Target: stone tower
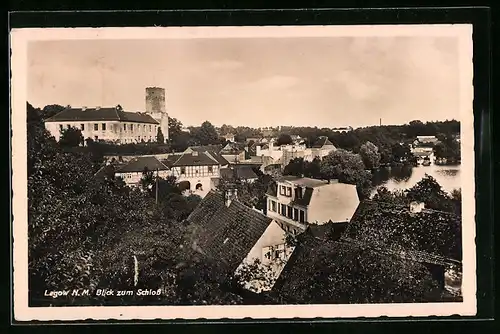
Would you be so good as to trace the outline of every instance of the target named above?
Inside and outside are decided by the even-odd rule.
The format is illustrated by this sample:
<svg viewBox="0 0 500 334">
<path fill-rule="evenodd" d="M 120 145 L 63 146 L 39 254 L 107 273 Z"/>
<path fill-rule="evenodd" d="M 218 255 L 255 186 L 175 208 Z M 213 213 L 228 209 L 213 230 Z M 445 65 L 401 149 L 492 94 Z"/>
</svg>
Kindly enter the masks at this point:
<svg viewBox="0 0 500 334">
<path fill-rule="evenodd" d="M 165 140 L 169 139 L 168 124 L 168 114 L 166 108 L 165 89 L 157 87 L 146 87 L 146 113 L 149 114 L 156 120 L 160 123 L 160 127 L 162 131 Z"/>
</svg>

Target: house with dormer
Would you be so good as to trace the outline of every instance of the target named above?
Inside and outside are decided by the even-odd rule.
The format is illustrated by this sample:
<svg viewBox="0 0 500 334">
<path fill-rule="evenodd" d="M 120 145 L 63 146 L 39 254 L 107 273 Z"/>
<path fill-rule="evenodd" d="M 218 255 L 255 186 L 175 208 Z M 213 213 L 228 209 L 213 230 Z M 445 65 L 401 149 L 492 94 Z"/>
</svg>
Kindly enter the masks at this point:
<svg viewBox="0 0 500 334">
<path fill-rule="evenodd" d="M 271 187 L 266 193 L 267 201 L 267 215 L 277 221 L 284 230 L 292 234 L 297 235 L 303 232 L 309 224 L 322 225 L 329 223 L 340 224 L 345 225 L 353 216 L 360 202 L 355 185 L 340 183 L 336 180 L 327 181 L 301 177 L 291 176 L 284 176 L 276 180 L 276 185 Z"/>
</svg>

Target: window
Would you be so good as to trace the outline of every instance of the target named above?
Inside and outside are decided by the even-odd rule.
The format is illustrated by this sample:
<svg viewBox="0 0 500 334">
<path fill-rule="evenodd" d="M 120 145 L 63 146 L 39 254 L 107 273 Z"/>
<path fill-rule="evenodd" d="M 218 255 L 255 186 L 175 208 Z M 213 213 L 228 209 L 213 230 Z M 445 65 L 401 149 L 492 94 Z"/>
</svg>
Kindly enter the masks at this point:
<svg viewBox="0 0 500 334">
<path fill-rule="evenodd" d="M 94 131 L 98 131 L 98 125 L 96 122 L 94 125 Z"/>
<path fill-rule="evenodd" d="M 84 124 L 80 124 L 80 128 L 83 132 L 85 129 L 85 125 Z"/>
<path fill-rule="evenodd" d="M 153 131 L 152 130 L 152 126 L 150 124 L 149 126 L 149 132 Z"/>
<path fill-rule="evenodd" d="M 287 208 L 287 216 L 288 218 L 292 218 L 293 210 L 293 208 L 289 206 Z"/>
<path fill-rule="evenodd" d="M 94 136 L 94 140 L 97 141 L 98 141 L 98 136 Z"/>
<path fill-rule="evenodd" d="M 146 125 L 143 125 L 143 130 L 146 131 Z"/>
<path fill-rule="evenodd" d="M 302 210 L 300 210 L 300 212 L 299 221 L 303 223 L 305 222 L 305 212 Z"/>
<path fill-rule="evenodd" d="M 66 129 L 68 129 L 72 128 L 71 127 L 68 123 L 66 127 L 68 128 Z"/>
<path fill-rule="evenodd" d="M 102 123 L 101 127 L 102 131 L 106 131 L 106 124 L 104 123 Z"/>
<path fill-rule="evenodd" d="M 284 186 L 280 186 L 280 195 L 286 195 L 286 187 Z"/>
<path fill-rule="evenodd" d="M 297 187 L 296 189 L 295 187 L 295 198 L 297 199 L 301 199 L 302 197 L 302 189 L 301 187 Z"/>
<path fill-rule="evenodd" d="M 126 124 L 123 124 L 123 130 L 126 131 Z"/>
<path fill-rule="evenodd" d="M 59 127 L 62 132 L 63 129 L 63 125 L 61 124 L 60 123 Z"/>
<path fill-rule="evenodd" d="M 213 166 L 208 166 L 208 173 L 213 173 Z"/>
<path fill-rule="evenodd" d="M 291 187 L 287 187 L 286 190 L 286 196 L 291 197 Z"/>
<path fill-rule="evenodd" d="M 286 208 L 287 206 L 283 204 L 281 204 L 281 215 L 286 216 Z"/>
<path fill-rule="evenodd" d="M 129 130 L 132 131 L 133 131 L 133 124 L 130 124 L 129 126 Z"/>
<path fill-rule="evenodd" d="M 185 167 L 181 167 L 181 174 L 185 174 L 186 172 L 186 168 Z"/>
<path fill-rule="evenodd" d="M 293 214 L 293 219 L 296 221 L 298 221 L 299 217 L 298 218 L 299 214 L 299 210 L 296 208 L 294 208 L 293 211 L 294 211 Z"/>
<path fill-rule="evenodd" d="M 270 201 L 271 205 L 271 210 L 275 212 L 276 212 L 276 202 L 272 201 Z"/>
</svg>

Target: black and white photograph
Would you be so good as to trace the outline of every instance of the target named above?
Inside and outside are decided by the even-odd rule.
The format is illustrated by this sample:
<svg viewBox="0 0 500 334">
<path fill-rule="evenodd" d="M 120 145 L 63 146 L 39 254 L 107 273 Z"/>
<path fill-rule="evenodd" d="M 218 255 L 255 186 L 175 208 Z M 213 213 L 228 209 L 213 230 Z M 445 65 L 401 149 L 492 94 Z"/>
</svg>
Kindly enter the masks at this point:
<svg viewBox="0 0 500 334">
<path fill-rule="evenodd" d="M 472 57 L 472 28 L 468 25 L 402 25 L 394 26 L 310 26 L 24 29 L 12 30 L 12 76 L 14 285 L 15 317 L 20 320 L 284 318 L 474 315 L 476 311 Z"/>
</svg>

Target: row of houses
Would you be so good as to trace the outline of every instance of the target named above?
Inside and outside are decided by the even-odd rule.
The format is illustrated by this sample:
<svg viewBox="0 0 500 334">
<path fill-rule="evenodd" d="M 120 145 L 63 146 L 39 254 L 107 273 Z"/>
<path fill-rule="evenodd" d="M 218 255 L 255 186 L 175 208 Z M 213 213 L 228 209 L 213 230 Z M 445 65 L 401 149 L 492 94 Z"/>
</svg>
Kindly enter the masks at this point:
<svg viewBox="0 0 500 334">
<path fill-rule="evenodd" d="M 412 261 L 425 264 L 442 285 L 442 289 L 449 291 L 460 289 L 461 257 L 458 243 L 440 244 L 441 240 L 427 240 L 433 243 L 433 248 L 426 247 L 426 240 L 422 240 L 425 233 L 417 228 L 408 231 L 408 238 L 421 241 L 397 246 L 398 239 L 376 240 L 377 235 L 387 235 L 388 230 L 394 233 L 395 226 L 411 215 L 434 220 L 434 228 L 440 233 L 449 233 L 450 220 L 460 220 L 448 214 L 437 220 L 420 203 L 401 208 L 387 207 L 374 202 L 360 202 L 354 185 L 288 176 L 278 179 L 275 186 L 267 190 L 267 212 L 259 212 L 241 203 L 235 190 L 229 190 L 225 193 L 210 191 L 188 218 L 188 222 L 194 226 L 191 238 L 193 250 L 225 264 L 237 275 L 250 266 L 256 274 L 243 282 L 246 289 L 255 294 L 280 294 L 295 289 L 308 289 L 308 282 L 302 281 L 306 275 L 301 274 L 310 263 L 326 256 L 333 262 L 342 260 L 347 252 L 354 251 L 360 247 L 369 248 L 380 257 L 396 256 L 405 261 Z M 375 237 L 369 228 L 382 229 Z M 301 242 L 289 243 L 290 236 Z M 329 248 L 332 254 L 320 254 Z M 317 245 L 329 245 L 325 249 Z M 375 207 L 378 211 L 372 214 Z"/>
<path fill-rule="evenodd" d="M 96 176 L 99 177 L 109 174 L 111 169 L 114 176 L 122 178 L 128 186 L 138 186 L 143 176 L 145 170 L 152 172 L 155 177 L 166 178 L 170 176 L 174 176 L 186 195 L 195 194 L 203 197 L 211 190 L 215 189 L 221 178 L 230 179 L 238 179 L 249 183 L 253 182 L 258 178 L 251 165 L 245 164 L 231 164 L 218 152 L 216 147 L 209 146 L 189 147 L 182 154 L 167 154 L 133 157 L 109 157 L 106 166 L 104 166 L 97 172 Z"/>
<path fill-rule="evenodd" d="M 108 163 L 112 163 L 115 169 L 115 175 L 122 178 L 128 186 L 138 186 L 145 169 L 151 171 L 160 177 L 175 176 L 178 182 L 182 182 L 187 194 L 196 194 L 203 197 L 211 190 L 215 189 L 221 177 L 230 178 L 236 175 L 238 179 L 248 182 L 253 182 L 258 178 L 253 169 L 258 169 L 265 173 L 273 166 L 280 170 L 293 159 L 299 157 L 309 161 L 315 158 L 322 158 L 337 148 L 325 137 L 321 137 L 310 149 L 302 143 L 296 143 L 278 146 L 273 142 L 255 145 L 255 151 L 249 150 L 249 146 L 233 143 L 229 143 L 222 147 L 217 145 L 199 146 L 188 147 L 184 152 L 175 154 L 163 154 L 134 157 L 108 157 Z M 103 167 L 101 173 L 108 171 L 110 167 Z M 254 151 L 258 155 L 253 155 Z"/>
</svg>

